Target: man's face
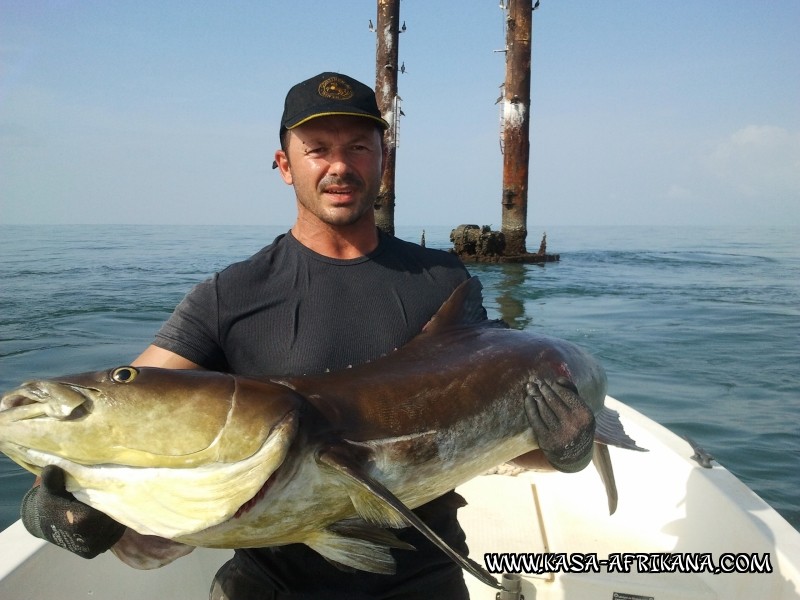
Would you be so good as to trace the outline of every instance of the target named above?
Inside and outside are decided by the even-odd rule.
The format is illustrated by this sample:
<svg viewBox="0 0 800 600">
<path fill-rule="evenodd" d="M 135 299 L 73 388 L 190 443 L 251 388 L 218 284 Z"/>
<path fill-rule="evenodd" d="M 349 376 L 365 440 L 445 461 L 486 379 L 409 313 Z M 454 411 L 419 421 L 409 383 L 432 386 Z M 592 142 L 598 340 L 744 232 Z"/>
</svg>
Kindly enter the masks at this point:
<svg viewBox="0 0 800 600">
<path fill-rule="evenodd" d="M 371 218 L 374 204 L 379 190 L 384 161 L 384 154 L 381 132 L 371 120 L 353 116 L 329 116 L 315 118 L 287 133 L 286 150 L 276 152 L 276 161 L 285 182 L 294 186 L 298 202 L 299 218 L 312 218 L 333 226 L 345 226 L 354 224 L 365 218 Z"/>
</svg>

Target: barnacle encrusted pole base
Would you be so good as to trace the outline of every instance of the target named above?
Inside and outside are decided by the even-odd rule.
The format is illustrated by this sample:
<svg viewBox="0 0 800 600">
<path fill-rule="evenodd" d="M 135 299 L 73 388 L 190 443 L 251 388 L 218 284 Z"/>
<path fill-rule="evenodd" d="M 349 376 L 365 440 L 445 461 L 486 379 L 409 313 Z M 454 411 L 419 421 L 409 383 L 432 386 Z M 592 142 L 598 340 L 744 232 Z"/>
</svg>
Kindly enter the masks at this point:
<svg viewBox="0 0 800 600">
<path fill-rule="evenodd" d="M 546 241 L 546 232 L 542 238 L 539 249 L 536 253 L 522 252 L 509 252 L 504 234 L 499 231 L 493 231 L 490 226 L 482 226 L 467 224 L 461 225 L 451 231 L 450 240 L 453 244 L 452 252 L 456 253 L 463 262 L 498 263 L 539 263 L 556 262 L 560 260 L 560 254 L 547 254 Z"/>
</svg>

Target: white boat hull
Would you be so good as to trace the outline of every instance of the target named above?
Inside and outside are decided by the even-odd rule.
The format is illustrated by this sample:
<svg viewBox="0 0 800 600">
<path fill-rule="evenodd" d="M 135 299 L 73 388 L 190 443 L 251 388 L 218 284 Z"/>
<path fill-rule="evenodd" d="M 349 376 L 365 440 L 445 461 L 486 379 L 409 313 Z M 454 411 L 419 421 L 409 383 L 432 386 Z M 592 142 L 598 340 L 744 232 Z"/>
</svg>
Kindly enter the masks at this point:
<svg viewBox="0 0 800 600">
<path fill-rule="evenodd" d="M 703 468 L 690 458 L 694 452 L 686 441 L 621 402 L 607 397 L 606 405 L 618 411 L 627 432 L 647 453 L 610 448 L 619 494 L 617 513 L 608 515 L 605 491 L 593 466 L 577 474 L 527 473 L 516 477 L 484 476 L 459 488 L 470 504 L 459 515 L 466 527 L 472 557 L 483 563 L 484 553 L 564 553 L 573 559 L 581 552 L 584 558 L 631 560 L 629 574 L 601 567 L 600 573 L 549 572 L 522 577 L 522 592 L 527 600 L 585 599 L 728 600 L 787 600 L 800 598 L 800 533 L 724 467 Z M 700 559 L 702 569 L 710 564 L 700 556 L 709 554 L 712 568 L 736 554 L 743 567 L 754 555 L 758 564 L 767 556 L 773 573 L 637 572 L 638 559 L 644 567 L 666 567 L 669 561 Z M 472 600 L 495 599 L 494 591 L 469 578 Z"/>
<path fill-rule="evenodd" d="M 528 472 L 517 476 L 483 475 L 458 489 L 470 503 L 459 515 L 468 537 L 472 558 L 483 564 L 486 553 L 539 560 L 547 553 L 552 563 L 542 573 L 522 574 L 522 593 L 526 599 L 709 600 L 781 600 L 800 599 L 800 534 L 753 492 L 720 465 L 705 470 L 689 458 L 694 452 L 683 439 L 610 397 L 605 404 L 619 411 L 628 434 L 651 452 L 641 453 L 610 448 L 619 490 L 619 508 L 613 516 L 608 515 L 605 491 L 593 466 L 577 474 Z M 109 552 L 89 562 L 33 537 L 17 522 L 0 534 L 0 600 L 142 599 L 167 598 L 177 600 L 206 598 L 213 574 L 232 552 L 200 549 L 168 566 L 152 571 L 137 571 L 122 564 Z M 701 555 L 710 555 L 712 567 L 728 556 L 756 557 L 762 566 L 766 555 L 772 573 L 638 572 L 637 566 L 662 567 L 683 557 L 696 560 Z M 494 599 L 497 592 L 466 574 L 472 600 Z M 558 554 L 571 563 L 582 557 L 587 572 L 573 574 L 557 567 Z M 602 566 L 594 573 L 594 563 L 618 557 L 617 569 Z M 628 560 L 629 572 L 618 572 Z"/>
</svg>

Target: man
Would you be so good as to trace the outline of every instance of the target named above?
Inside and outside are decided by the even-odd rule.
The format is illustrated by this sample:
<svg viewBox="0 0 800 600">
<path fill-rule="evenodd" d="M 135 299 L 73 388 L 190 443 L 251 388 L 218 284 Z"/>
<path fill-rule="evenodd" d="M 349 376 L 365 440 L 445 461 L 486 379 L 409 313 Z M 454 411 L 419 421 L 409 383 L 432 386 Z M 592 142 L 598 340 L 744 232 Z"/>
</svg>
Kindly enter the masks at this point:
<svg viewBox="0 0 800 600">
<path fill-rule="evenodd" d="M 415 336 L 468 273 L 458 259 L 444 252 L 427 249 L 384 235 L 376 228 L 373 209 L 379 188 L 386 152 L 382 135 L 388 125 L 379 112 L 372 89 L 343 74 L 323 73 L 293 87 L 287 95 L 280 130 L 281 149 L 276 152 L 274 165 L 285 182 L 295 188 L 298 216 L 290 231 L 249 259 L 225 269 L 190 292 L 134 365 L 184 369 L 205 368 L 259 377 L 317 373 L 366 362 L 401 346 Z M 397 576 L 341 571 L 304 545 L 240 550 L 217 574 L 210 597 L 240 600 L 279 598 L 468 598 L 460 569 L 413 529 L 409 527 L 398 534 L 418 550 L 394 552 L 398 563 Z M 81 505 L 91 526 L 81 531 L 86 539 L 96 530 L 100 538 L 85 556 L 97 554 L 114 544 L 114 552 L 124 560 L 153 549 L 151 542 L 117 524 L 98 512 Z M 456 520 L 458 497 L 451 492 L 417 511 L 452 546 L 466 553 L 465 537 Z M 34 534 L 46 538 L 38 521 L 45 494 L 36 489 L 25 502 L 36 515 L 24 519 Z M 60 490 L 60 473 L 48 469 L 45 487 L 55 491 L 56 501 L 70 502 Z M 182 553 L 164 540 L 163 553 L 172 557 Z"/>
<path fill-rule="evenodd" d="M 280 130 L 281 149 L 276 152 L 274 165 L 285 182 L 295 188 L 298 216 L 291 230 L 250 258 L 225 269 L 191 290 L 134 365 L 184 369 L 204 368 L 257 377 L 300 375 L 341 369 L 380 357 L 412 339 L 469 273 L 454 255 L 404 242 L 378 231 L 372 210 L 378 191 L 386 152 L 382 135 L 388 125 L 381 116 L 372 90 L 360 82 L 338 73 L 323 73 L 294 86 L 287 94 Z M 412 527 L 398 531 L 398 537 L 414 546 L 416 551 L 393 551 L 398 570 L 394 576 L 342 571 L 302 544 L 260 549 L 241 549 L 218 571 L 211 589 L 211 600 L 378 598 L 459 600 L 468 598 L 461 570 Z M 157 566 L 189 552 L 188 547 L 128 530 L 105 515 L 78 502 L 63 489 L 63 472 L 48 466 L 43 473 L 43 485 L 32 490 L 23 501 L 22 518 L 30 532 L 88 558 L 109 549 L 129 564 Z M 461 498 L 451 492 L 415 510 L 452 547 L 466 554 L 465 536 L 455 517 Z M 550 462 L 563 448 L 556 448 Z"/>
</svg>

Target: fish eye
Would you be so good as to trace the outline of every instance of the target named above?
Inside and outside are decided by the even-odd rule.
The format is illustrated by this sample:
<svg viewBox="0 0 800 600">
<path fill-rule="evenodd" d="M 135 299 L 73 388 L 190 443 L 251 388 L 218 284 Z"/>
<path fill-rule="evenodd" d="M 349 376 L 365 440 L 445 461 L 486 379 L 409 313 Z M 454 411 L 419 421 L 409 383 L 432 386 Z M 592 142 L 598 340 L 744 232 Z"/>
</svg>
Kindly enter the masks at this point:
<svg viewBox="0 0 800 600">
<path fill-rule="evenodd" d="M 131 382 L 135 379 L 139 372 L 137 368 L 130 366 L 123 366 L 115 369 L 110 373 L 110 377 L 114 382 L 126 384 Z"/>
</svg>

